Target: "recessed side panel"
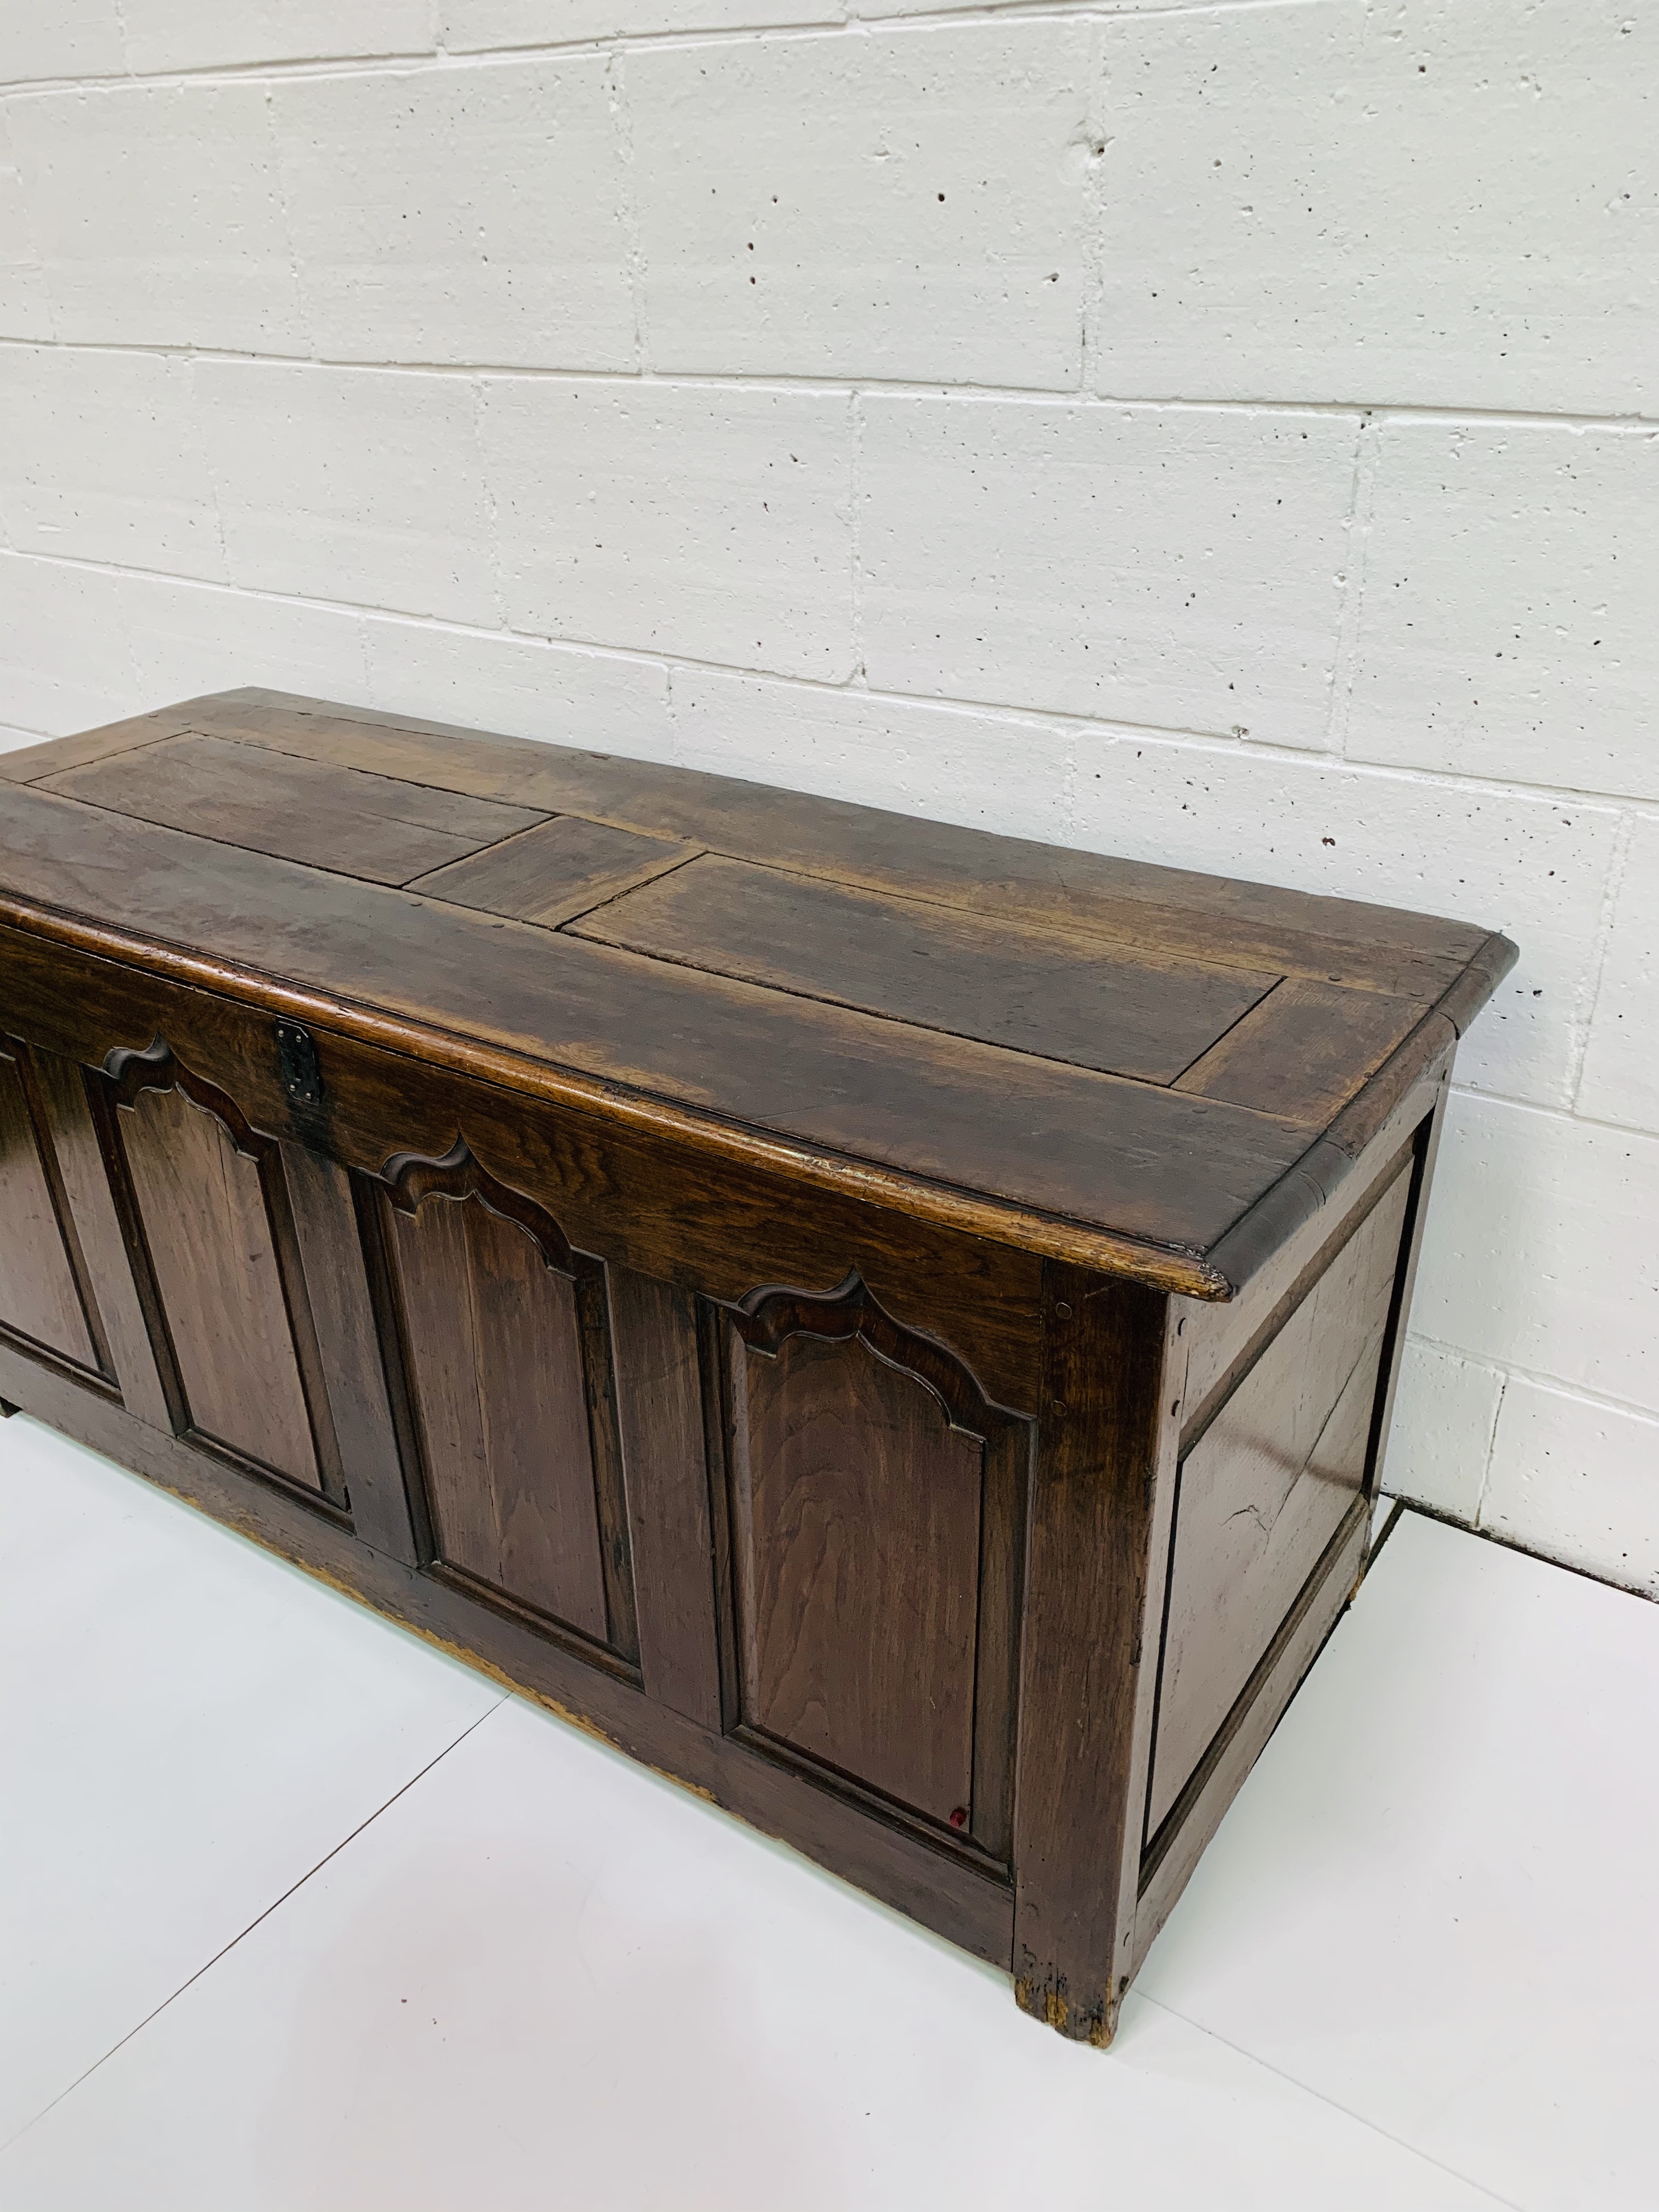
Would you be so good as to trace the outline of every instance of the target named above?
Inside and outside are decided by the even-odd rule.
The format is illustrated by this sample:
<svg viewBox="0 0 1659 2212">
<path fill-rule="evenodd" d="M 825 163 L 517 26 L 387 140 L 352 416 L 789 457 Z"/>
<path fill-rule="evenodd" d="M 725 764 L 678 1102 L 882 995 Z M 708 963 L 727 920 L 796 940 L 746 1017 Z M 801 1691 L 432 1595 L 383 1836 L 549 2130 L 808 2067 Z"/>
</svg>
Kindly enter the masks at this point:
<svg viewBox="0 0 1659 2212">
<path fill-rule="evenodd" d="M 948 1353 L 891 1325 L 854 1278 L 853 1287 L 817 1303 L 776 1292 L 729 1328 L 731 1587 L 740 1731 L 1000 1859 L 1007 1851 L 1014 1653 L 1027 1431 L 985 1405 Z"/>
<path fill-rule="evenodd" d="M 276 1146 L 255 1138 L 246 1150 L 222 1116 L 179 1088 L 143 1087 L 114 1116 L 182 1398 L 182 1428 L 290 1481 L 319 1492 L 325 1487 L 296 1347 L 291 1305 L 298 1287 L 284 1279 L 282 1227 L 272 1210 L 287 1205 Z"/>
<path fill-rule="evenodd" d="M 1147 1835 L 1154 1836 L 1364 1484 L 1371 1426 L 1412 1182 L 1409 1157 L 1187 1452 L 1181 1467 Z"/>
<path fill-rule="evenodd" d="M 97 1372 L 100 1363 L 54 1194 L 46 1149 L 52 1141 L 32 1109 L 23 1047 L 0 1048 L 0 1325 L 80 1368 Z"/>
</svg>

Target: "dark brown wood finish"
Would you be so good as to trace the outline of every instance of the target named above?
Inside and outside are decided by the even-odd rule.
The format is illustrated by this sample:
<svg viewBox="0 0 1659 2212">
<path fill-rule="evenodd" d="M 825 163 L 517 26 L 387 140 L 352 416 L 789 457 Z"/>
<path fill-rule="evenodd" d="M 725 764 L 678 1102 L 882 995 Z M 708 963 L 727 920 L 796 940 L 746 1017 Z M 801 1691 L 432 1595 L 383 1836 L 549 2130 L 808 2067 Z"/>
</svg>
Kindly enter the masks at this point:
<svg viewBox="0 0 1659 2212">
<path fill-rule="evenodd" d="M 705 1443 L 696 1304 L 688 1293 L 624 1267 L 607 1268 L 617 1372 L 627 1380 L 618 1402 L 632 1555 L 641 1605 L 638 1623 L 641 1681 L 649 1696 L 708 1729 L 720 1729 L 722 1714 L 714 1575 L 714 1544 Z"/>
<path fill-rule="evenodd" d="M 388 1164 L 383 1206 L 409 1401 L 416 1413 L 427 1516 L 436 1562 L 468 1582 L 634 1660 L 636 1641 L 602 1265 L 574 1255 L 559 1226 L 531 1200 L 498 1182 L 460 1141 L 441 1160 L 402 1156 Z"/>
<path fill-rule="evenodd" d="M 36 1048 L 27 1055 L 75 1235 L 69 1240 L 84 1273 L 82 1296 L 100 1321 L 108 1346 L 108 1372 L 128 1410 L 156 1428 L 168 1428 L 170 1417 L 117 1206 L 109 1182 L 106 1157 L 88 1095 L 88 1082 L 102 1087 L 102 1077 L 91 1077 L 71 1059 Z"/>
<path fill-rule="evenodd" d="M 1423 1017 L 1419 1002 L 1379 993 L 1344 992 L 1337 985 L 1289 976 L 1246 1012 L 1242 1018 L 1178 1077 L 1176 1089 L 1291 1116 L 1312 1126 L 1325 1127 L 1371 1073 L 1401 1045 Z"/>
<path fill-rule="evenodd" d="M 1018 2003 L 1072 2039 L 1109 2043 L 1128 1970 L 1139 1841 L 1130 1802 L 1138 1736 L 1144 1734 L 1142 1683 L 1157 1612 L 1148 1605 L 1160 1474 L 1174 1443 L 1179 1396 L 1169 1374 L 1176 1327 L 1167 1299 L 1146 1287 L 1054 1263 L 1045 1272 L 1041 1445 L 1036 1475 L 1029 1559 L 1015 1844 L 1018 1887 L 1013 1967 Z"/>
<path fill-rule="evenodd" d="M 349 1171 L 329 1155 L 291 1139 L 282 1141 L 283 1166 L 311 1310 L 315 1317 L 320 1363 L 342 1465 L 349 1470 L 349 1508 L 354 1528 L 365 1541 L 411 1565 L 420 1557 L 416 1528 L 411 1516 Z"/>
<path fill-rule="evenodd" d="M 73 1252 L 74 1228 L 50 1131 L 46 1126 L 27 1046 L 14 1040 L 9 1051 L 0 1049 L 0 1326 L 25 1337 L 80 1369 L 110 1376 L 110 1363 L 94 1340 L 95 1309 L 84 1292 L 84 1272 Z"/>
<path fill-rule="evenodd" d="M 230 1097 L 185 1066 L 161 1037 L 147 1050 L 115 1050 L 103 1067 L 106 1170 L 130 1225 L 130 1244 L 147 1279 L 153 1343 L 171 1399 L 173 1425 L 264 1473 L 309 1488 L 344 1506 L 344 1486 L 277 1141 L 254 1130 Z"/>
<path fill-rule="evenodd" d="M 410 887 L 450 903 L 548 926 L 563 923 L 641 882 L 678 867 L 696 853 L 696 847 L 611 828 L 571 815 L 549 821 L 469 860 L 458 861 L 417 878 Z"/>
<path fill-rule="evenodd" d="M 1054 848 L 660 764 L 512 739 L 252 690 L 179 709 L 192 726 L 263 746 L 580 816 L 652 836 L 676 836 L 730 855 L 983 915 L 1069 924 L 1113 944 L 1177 952 L 1421 998 L 1430 1004 L 1455 985 L 1490 941 L 1487 932 L 1407 912 Z"/>
<path fill-rule="evenodd" d="M 385 884 L 398 884 L 526 830 L 543 817 L 533 811 L 329 764 L 276 757 L 274 760 L 214 737 L 184 734 L 60 772 L 41 781 L 41 787 L 125 816 Z"/>
<path fill-rule="evenodd" d="M 1047 1058 L 1165 1085 L 1206 1053 L 1278 982 L 1277 975 L 1133 956 L 1103 963 L 1096 943 L 1004 922 L 988 922 L 911 899 L 887 898 L 708 854 L 607 904 L 574 925 L 575 933 L 698 968 Z"/>
<path fill-rule="evenodd" d="M 827 1296 L 781 1289 L 752 1295 L 729 1321 L 728 1534 L 739 1724 L 1004 1860 L 1008 1851 L 1019 1573 L 1030 1445 L 1028 1426 L 987 1401 L 969 1371 L 941 1346 L 897 1327 L 854 1273 Z"/>
<path fill-rule="evenodd" d="M 1012 1972 L 1020 2004 L 1073 2038 L 1109 2042 L 1127 1980 L 1352 1589 L 1388 1424 L 1453 1051 L 1514 949 L 1469 926 L 1051 848 L 638 762 L 249 692 L 199 700 L 0 760 L 0 1393 L 381 1607 Z"/>
<path fill-rule="evenodd" d="M 270 1024 L 239 1003 L 52 946 L 0 927 L 0 959 L 17 1017 L 64 1057 L 99 1067 L 110 1049 L 161 1034 L 176 1040 L 180 1055 L 228 1093 L 244 1099 L 258 1127 L 329 1149 L 349 1166 L 378 1176 L 392 1130 L 401 1146 L 441 1154 L 461 1125 L 496 1176 L 565 1223 L 575 1247 L 733 1303 L 761 1280 L 819 1276 L 826 1249 L 837 1272 L 851 1264 L 902 1324 L 927 1322 L 965 1358 L 991 1396 L 1018 1411 L 1032 1411 L 1041 1262 L 1030 1254 L 816 1188 L 809 1211 L 785 1174 L 737 1166 L 589 1112 L 576 1113 L 314 1027 L 323 1078 L 323 1103 L 316 1109 L 285 1096 Z"/>
<path fill-rule="evenodd" d="M 729 980 L 513 921 L 497 920 L 27 791 L 14 794 L 0 820 L 0 872 L 42 896 L 106 913 L 131 933 L 219 945 L 202 979 L 223 982 L 227 958 L 252 973 L 276 967 L 349 1030 L 362 1004 L 399 1009 L 424 1031 L 491 1042 L 524 1068 L 550 1061 L 585 1079 L 556 1083 L 560 1096 L 619 1112 L 619 1090 L 678 1102 L 679 1133 L 714 1143 L 754 1121 L 783 1139 L 870 1163 L 908 1192 L 921 1182 L 986 1194 L 966 1216 L 988 1231 L 1037 1213 L 1093 1225 L 1103 1253 L 1133 1240 L 1167 1255 L 1146 1264 L 1188 1288 L 1206 1279 L 1185 1255 L 1215 1243 L 1307 1150 L 1308 1131 L 1285 1120 Z M 868 1171 L 842 1177 L 855 1194 L 875 1194 Z"/>
</svg>

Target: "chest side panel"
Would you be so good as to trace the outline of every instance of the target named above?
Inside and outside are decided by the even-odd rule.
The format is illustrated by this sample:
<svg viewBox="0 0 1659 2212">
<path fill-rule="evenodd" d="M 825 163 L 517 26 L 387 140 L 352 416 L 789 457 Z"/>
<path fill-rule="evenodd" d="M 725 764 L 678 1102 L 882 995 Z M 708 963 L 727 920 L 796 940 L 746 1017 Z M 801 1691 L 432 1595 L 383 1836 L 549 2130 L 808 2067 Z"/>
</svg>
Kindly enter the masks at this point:
<svg viewBox="0 0 1659 2212">
<path fill-rule="evenodd" d="M 1366 1480 L 1374 1415 L 1412 1189 L 1412 1152 L 1407 1147 L 1358 1223 L 1352 1226 L 1291 1313 L 1243 1370 L 1186 1448 L 1180 1466 L 1147 1832 L 1155 1835 Z"/>
</svg>

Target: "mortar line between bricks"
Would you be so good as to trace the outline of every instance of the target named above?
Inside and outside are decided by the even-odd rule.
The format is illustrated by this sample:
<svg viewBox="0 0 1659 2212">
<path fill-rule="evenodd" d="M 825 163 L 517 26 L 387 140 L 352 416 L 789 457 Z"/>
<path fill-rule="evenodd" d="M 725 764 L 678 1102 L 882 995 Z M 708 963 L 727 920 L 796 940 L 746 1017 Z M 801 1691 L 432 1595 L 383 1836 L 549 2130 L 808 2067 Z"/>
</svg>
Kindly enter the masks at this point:
<svg viewBox="0 0 1659 2212">
<path fill-rule="evenodd" d="M 118 41 L 127 64 L 127 74 L 131 76 L 131 44 L 128 33 L 125 0 L 112 0 Z"/>
<path fill-rule="evenodd" d="M 507 66 L 544 57 L 592 55 L 623 48 L 692 48 L 863 36 L 883 32 L 924 35 L 932 30 L 988 26 L 1005 21 L 1125 24 L 1146 18 L 1194 17 L 1316 9 L 1325 0 L 1171 0 L 1171 4 L 1103 9 L 1099 0 L 992 0 L 994 4 L 786 20 L 762 17 L 748 23 L 684 27 L 459 49 L 441 45 L 385 52 L 276 57 L 244 63 L 209 63 L 154 70 L 20 78 L 0 82 L 0 100 L 47 96 L 68 92 L 156 88 L 274 79 L 287 81 L 374 74 L 417 74 L 474 67 Z"/>
<path fill-rule="evenodd" d="M 553 367 L 485 361 L 422 362 L 211 347 L 190 343 L 68 339 L 0 333 L 0 349 L 73 351 L 370 374 L 438 378 L 486 376 L 502 380 L 728 390 L 736 392 L 798 392 L 834 397 L 851 394 L 1034 407 L 1065 407 L 1082 412 L 1126 409 L 1175 413 L 1369 419 L 1375 424 L 1445 423 L 1605 430 L 1636 436 L 1659 436 L 1659 410 L 1653 414 L 1505 409 L 1474 405 L 1349 399 L 1319 401 L 1292 398 L 1242 398 L 1091 392 L 1071 386 L 1019 386 L 948 380 L 770 371 L 722 371 Z M 1270 4 L 1310 5 L 1310 0 L 1270 0 Z"/>
<path fill-rule="evenodd" d="M 635 171 L 635 151 L 623 48 L 618 41 L 607 50 L 605 72 L 608 106 L 620 170 L 620 210 L 624 240 L 624 256 L 634 324 L 634 376 L 641 380 L 649 374 L 648 292 Z"/>
<path fill-rule="evenodd" d="M 1376 472 L 1376 439 L 1370 417 L 1362 416 L 1356 436 L 1351 495 L 1344 533 L 1344 574 L 1327 731 L 1328 750 L 1346 759 L 1353 696 L 1359 666 L 1370 524 Z"/>
<path fill-rule="evenodd" d="M 868 684 L 864 636 L 863 471 L 865 428 L 861 392 L 854 388 L 849 401 L 849 598 L 854 687 L 867 693 Z"/>
<path fill-rule="evenodd" d="M 1437 1351 L 1452 1356 L 1466 1365 L 1482 1367 L 1497 1376 L 1500 1381 L 1518 1380 L 1557 1395 L 1571 1397 L 1602 1411 L 1620 1413 L 1659 1428 L 1659 1408 L 1586 1386 L 1514 1360 L 1473 1352 L 1448 1340 L 1408 1329 L 1407 1340 L 1420 1342 Z"/>
<path fill-rule="evenodd" d="M 1623 1122 L 1583 1114 L 1571 1105 L 1562 1106 L 1523 1098 L 1498 1090 L 1454 1081 L 1452 1087 L 1454 1096 L 1480 1103 L 1498 1104 L 1511 1110 L 1530 1114 L 1583 1127 L 1603 1131 L 1614 1136 L 1659 1143 L 1659 1131 L 1640 1124 Z"/>
<path fill-rule="evenodd" d="M 265 126 L 270 152 L 270 172 L 282 237 L 286 248 L 293 290 L 294 316 L 298 325 L 307 337 L 309 359 L 315 356 L 314 327 L 309 310 L 307 283 L 303 275 L 290 214 L 281 138 L 276 125 L 274 100 L 268 88 L 264 101 Z M 196 397 L 192 383 L 192 412 Z"/>
<path fill-rule="evenodd" d="M 95 558 L 15 548 L 0 554 L 0 560 L 15 559 L 291 606 L 421 628 L 500 643 L 506 641 L 659 669 L 679 668 L 830 696 L 851 696 L 897 708 L 1000 718 L 1060 732 L 1091 735 L 1111 743 L 1160 744 L 1189 750 L 1210 750 L 1231 760 L 1248 758 L 1283 766 L 1322 767 L 1330 774 L 1408 784 L 1480 797 L 1524 799 L 1557 806 L 1566 804 L 1646 818 L 1659 814 L 1659 793 L 1649 798 L 1616 792 L 1509 781 L 1414 765 L 1338 757 L 1322 746 L 1298 747 L 1234 738 L 1227 732 L 1127 720 L 998 700 L 886 690 L 700 657 L 683 650 L 658 649 L 465 623 L 380 604 L 319 598 Z"/>
</svg>

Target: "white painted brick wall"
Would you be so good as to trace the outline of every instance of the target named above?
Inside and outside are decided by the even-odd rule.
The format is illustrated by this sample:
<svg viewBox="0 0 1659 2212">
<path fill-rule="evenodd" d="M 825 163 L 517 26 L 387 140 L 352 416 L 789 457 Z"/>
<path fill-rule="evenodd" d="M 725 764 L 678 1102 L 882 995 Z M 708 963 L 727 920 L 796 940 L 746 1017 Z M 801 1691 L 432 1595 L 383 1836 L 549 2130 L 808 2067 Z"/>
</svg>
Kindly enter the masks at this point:
<svg viewBox="0 0 1659 2212">
<path fill-rule="evenodd" d="M 623 155 L 611 109 L 613 64 L 599 53 L 426 74 L 379 71 L 278 82 L 271 100 L 283 196 L 312 348 L 324 358 L 392 362 L 470 362 L 632 371 L 638 350 L 625 210 Z"/>
<path fill-rule="evenodd" d="M 734 386 L 537 378 L 483 381 L 483 465 L 495 501 L 506 621 L 518 630 L 847 682 L 854 672 L 851 505 L 853 405 L 844 394 Z"/>
<path fill-rule="evenodd" d="M 1654 331 L 1659 271 L 1642 241 L 1658 210 L 1650 155 L 1659 74 L 1659 17 L 1627 0 L 1307 0 L 1281 6 L 1182 9 L 1118 19 L 1105 33 L 1107 149 L 1103 177 L 1101 391 L 1250 398 L 1348 399 L 1619 413 L 1652 408 L 1659 392 Z"/>
<path fill-rule="evenodd" d="M 140 85 L 15 95 L 8 103 L 10 143 L 23 187 L 26 232 L 42 265 L 53 336 L 68 343 L 184 346 L 292 354 L 306 352 L 296 276 L 287 235 L 264 86 L 240 79 L 227 82 Z"/>
<path fill-rule="evenodd" d="M 0 413 L 8 428 L 0 449 L 0 499 L 9 544 L 21 551 L 224 579 L 226 574 L 211 477 L 203 453 L 191 362 L 173 355 L 0 344 Z"/>
<path fill-rule="evenodd" d="M 1523 957 L 1462 1053 L 1388 1471 L 1394 1489 L 1659 1595 L 1659 17 L 1605 0 L 1112 0 L 1000 10 L 892 0 L 38 0 L 0 10 L 0 744 L 83 726 L 208 688 L 254 682 L 730 771 L 1024 835 L 1460 915 L 1510 930 Z"/>
<path fill-rule="evenodd" d="M 1093 40 L 1086 25 L 1046 19 L 946 27 L 880 37 L 814 36 L 639 51 L 624 64 L 640 210 L 640 247 L 650 304 L 650 363 L 658 371 L 876 378 L 1068 389 L 1081 372 L 1086 259 L 1085 177 Z"/>
<path fill-rule="evenodd" d="M 1404 420 L 1381 426 L 1369 502 L 1356 683 L 1347 726 L 1347 750 L 1356 757 L 1504 781 L 1659 800 L 1659 746 L 1654 740 L 1656 682 L 1659 671 L 1659 428 L 1531 422 Z M 1652 350 L 1659 356 L 1659 307 L 1652 321 Z"/>
<path fill-rule="evenodd" d="M 860 549 L 866 663 L 872 684 L 1196 732 L 1242 733 L 1284 746 L 1327 744 L 1358 422 L 1346 416 L 973 398 L 942 399 L 878 393 L 862 401 Z"/>
<path fill-rule="evenodd" d="M 479 462 L 477 388 L 469 378 L 212 359 L 194 364 L 202 435 L 216 489 L 228 571 L 233 581 L 252 588 L 485 623 L 499 619 L 499 595 L 489 504 Z"/>
</svg>

